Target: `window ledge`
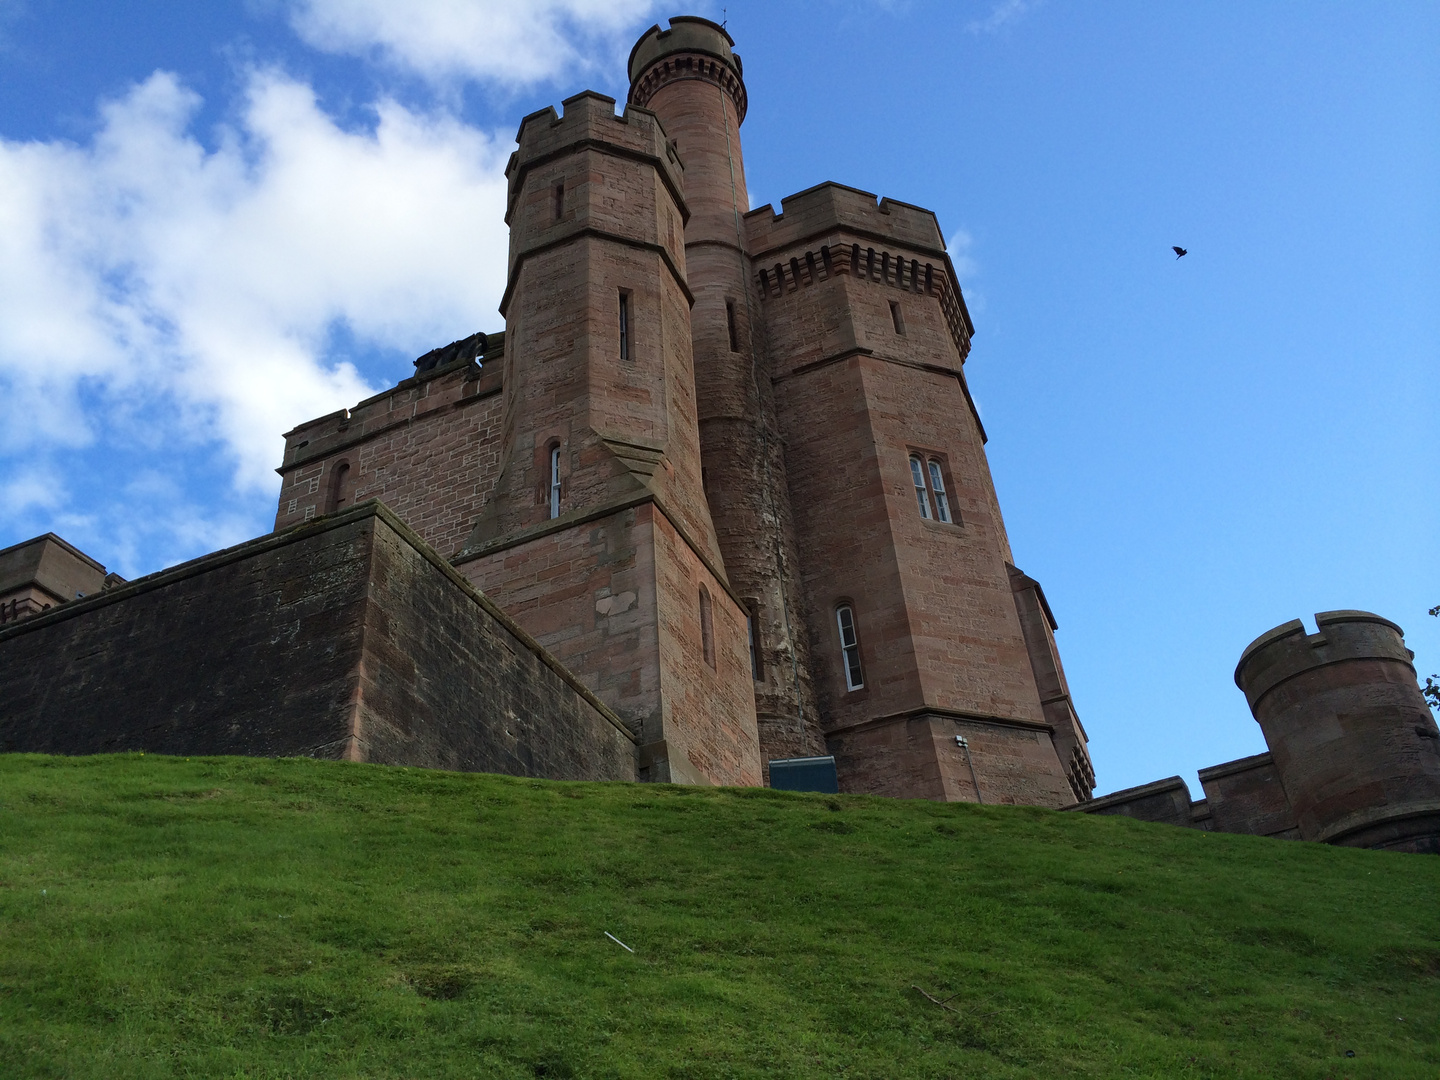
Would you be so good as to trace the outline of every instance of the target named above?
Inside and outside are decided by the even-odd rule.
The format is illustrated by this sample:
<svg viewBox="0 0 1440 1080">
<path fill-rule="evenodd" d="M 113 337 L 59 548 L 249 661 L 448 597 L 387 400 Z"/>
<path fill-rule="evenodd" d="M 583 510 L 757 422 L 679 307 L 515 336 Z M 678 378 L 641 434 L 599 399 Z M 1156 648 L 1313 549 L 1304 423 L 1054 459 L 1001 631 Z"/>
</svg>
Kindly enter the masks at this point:
<svg viewBox="0 0 1440 1080">
<path fill-rule="evenodd" d="M 925 527 L 943 532 L 958 534 L 964 534 L 965 530 L 963 523 L 951 523 L 941 522 L 934 519 L 921 518 L 920 521 Z"/>
</svg>

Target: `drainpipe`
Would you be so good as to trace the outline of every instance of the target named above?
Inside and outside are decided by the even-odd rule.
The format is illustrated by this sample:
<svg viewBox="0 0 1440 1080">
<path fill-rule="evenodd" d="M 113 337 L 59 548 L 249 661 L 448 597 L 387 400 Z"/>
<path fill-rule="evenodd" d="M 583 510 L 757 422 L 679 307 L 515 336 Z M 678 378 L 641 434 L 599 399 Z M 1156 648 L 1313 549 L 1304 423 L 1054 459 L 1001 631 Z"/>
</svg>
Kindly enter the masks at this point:
<svg viewBox="0 0 1440 1080">
<path fill-rule="evenodd" d="M 983 804 L 983 797 L 980 790 L 967 739 L 962 735 L 955 736 L 957 746 L 964 751 L 971 776 L 977 799 L 977 803 Z"/>
</svg>

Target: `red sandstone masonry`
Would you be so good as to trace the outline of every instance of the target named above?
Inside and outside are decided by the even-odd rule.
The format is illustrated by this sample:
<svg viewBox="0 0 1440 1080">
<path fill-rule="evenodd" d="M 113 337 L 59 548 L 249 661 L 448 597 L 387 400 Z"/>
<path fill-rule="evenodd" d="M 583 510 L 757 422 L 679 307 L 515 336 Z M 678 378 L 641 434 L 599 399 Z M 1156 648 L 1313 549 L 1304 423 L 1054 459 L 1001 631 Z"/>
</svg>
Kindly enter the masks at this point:
<svg viewBox="0 0 1440 1080">
<path fill-rule="evenodd" d="M 688 213 L 679 190 L 679 164 L 653 114 L 633 106 L 616 118 L 611 99 L 585 93 L 567 100 L 563 119 L 548 110 L 526 118 L 510 168 L 511 276 L 504 304 L 507 321 L 506 401 L 501 474 L 458 562 L 463 570 L 633 726 L 642 740 L 641 769 L 646 778 L 695 783 L 757 783 L 762 777 L 741 607 L 730 594 L 702 485 L 689 304 L 680 227 Z M 562 455 L 559 515 L 548 504 L 550 449 Z M 709 598 L 711 647 L 701 641 L 700 590 Z M 625 349 L 620 349 L 619 298 L 624 295 L 628 314 Z"/>
<path fill-rule="evenodd" d="M 740 65 L 724 29 L 703 19 L 678 19 L 643 36 L 631 58 L 631 106 L 617 118 L 612 100 L 588 92 L 525 118 L 508 172 L 511 235 L 504 372 L 446 369 L 290 433 L 278 526 L 372 494 L 382 498 L 525 624 L 642 733 L 641 771 L 652 778 L 753 782 L 759 758 L 822 753 L 827 730 L 845 789 L 913 796 L 1057 805 L 1088 794 L 1094 780 L 1038 584 L 1017 576 L 962 366 L 974 331 L 933 213 L 838 184 L 823 184 L 737 218 L 746 201 L 739 129 L 747 103 Z M 912 451 L 941 462 L 956 523 L 920 520 L 908 470 Z M 856 608 L 866 687 L 848 693 L 841 670 L 834 607 L 843 598 Z M 743 607 L 754 609 L 764 675 L 751 682 Z M 561 511 L 552 524 L 548 502 L 550 446 L 561 449 Z M 711 598 L 715 666 L 705 658 L 697 600 L 702 587 Z M 617 354 L 619 292 L 630 307 L 629 357 Z M 969 738 L 979 789 L 954 738 Z"/>
<path fill-rule="evenodd" d="M 872 729 L 877 722 L 930 707 L 953 717 L 987 717 L 1021 726 L 1003 739 L 1004 753 L 974 755 L 983 790 L 988 780 L 1006 799 L 1062 806 L 1074 797 L 1050 734 L 1008 575 L 1009 550 L 983 449 L 984 438 L 963 385 L 961 338 L 934 282 L 920 277 L 920 243 L 939 240 L 931 216 L 917 211 L 887 215 L 907 227 L 887 239 L 872 197 L 831 185 L 799 202 L 816 208 L 809 221 L 793 219 L 788 231 L 772 227 L 752 243 L 790 239 L 809 245 L 822 228 L 831 247 L 851 254 L 800 267 L 797 255 L 788 284 L 767 294 L 765 311 L 809 603 L 807 613 L 817 656 L 817 689 L 847 787 L 898 793 L 909 783 L 932 798 L 974 797 L 954 754 L 942 753 L 943 737 L 960 733 L 952 724 L 929 719 L 924 737 L 911 719 L 888 736 Z M 909 470 L 910 454 L 941 462 L 955 523 L 921 519 Z M 846 690 L 833 611 L 844 600 L 854 607 L 867 677 L 864 690 Z M 869 213 L 866 254 L 858 265 L 841 225 Z M 765 256 L 785 265 L 790 249 L 772 245 Z M 877 261 L 869 255 L 876 242 L 886 254 Z M 979 747 L 996 742 L 986 727 Z M 837 528 L 837 509 L 843 507 L 844 529 Z"/>
<path fill-rule="evenodd" d="M 748 205 L 740 133 L 747 95 L 728 33 L 706 19 L 678 18 L 665 31 L 655 27 L 638 42 L 630 60 L 631 101 L 655 109 L 686 166 L 686 201 L 693 213 L 685 228 L 687 270 L 695 301 L 691 316 L 700 435 L 708 499 L 729 582 L 753 610 L 762 671 L 753 688 L 764 759 L 822 754 L 824 747 L 810 676 L 809 642 L 800 620 L 802 601 L 783 453 L 768 376 L 759 301 L 752 284 L 741 215 Z"/>
<path fill-rule="evenodd" d="M 496 359 L 482 369 L 466 363 L 412 377 L 348 410 L 302 424 L 287 434 L 284 464 L 277 470 L 283 479 L 275 530 L 336 510 L 334 481 L 339 464 L 349 464 L 347 504 L 378 498 L 435 549 L 448 557 L 461 547 L 498 471 L 502 390 L 500 362 Z"/>
</svg>

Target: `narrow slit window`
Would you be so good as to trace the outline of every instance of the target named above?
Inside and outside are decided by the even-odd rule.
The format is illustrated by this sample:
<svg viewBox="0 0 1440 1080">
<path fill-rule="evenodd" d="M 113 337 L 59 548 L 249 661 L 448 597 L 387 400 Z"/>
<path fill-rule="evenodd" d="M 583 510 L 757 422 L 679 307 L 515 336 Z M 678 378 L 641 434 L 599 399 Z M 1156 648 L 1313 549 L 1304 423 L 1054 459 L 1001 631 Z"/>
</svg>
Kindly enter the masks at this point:
<svg viewBox="0 0 1440 1080">
<path fill-rule="evenodd" d="M 553 192 L 554 204 L 553 202 L 554 218 L 557 222 L 563 217 L 564 209 L 564 182 L 555 185 Z"/>
<path fill-rule="evenodd" d="M 892 300 L 889 305 L 895 333 L 900 335 L 904 335 L 904 326 L 903 319 L 899 303 Z"/>
<path fill-rule="evenodd" d="M 928 520 L 931 516 L 923 465 L 919 456 L 912 455 L 909 460 L 915 492 L 921 517 Z"/>
<path fill-rule="evenodd" d="M 628 293 L 622 291 L 619 295 L 619 356 L 621 360 L 630 360 L 630 343 L 629 339 L 630 325 L 630 298 Z"/>
<path fill-rule="evenodd" d="M 726 312 L 730 352 L 739 352 L 739 347 L 734 302 L 726 300 Z"/>
<path fill-rule="evenodd" d="M 940 463 L 934 459 L 929 459 L 928 466 L 931 490 L 935 504 L 936 517 L 940 522 L 952 523 L 952 517 L 944 484 Z"/>
<path fill-rule="evenodd" d="M 754 601 L 749 601 L 746 606 L 747 637 L 752 673 L 752 681 L 762 681 L 764 675 L 762 654 L 760 648 L 758 633 L 758 604 Z"/>
<path fill-rule="evenodd" d="M 713 633 L 713 622 L 711 598 L 707 590 L 702 585 L 699 595 L 699 607 L 703 658 L 705 662 L 713 671 L 716 667 Z"/>
<path fill-rule="evenodd" d="M 561 455 L 560 446 L 556 445 L 551 448 L 549 456 L 549 485 L 548 492 L 549 516 L 553 519 L 560 516 L 561 485 L 560 463 Z"/>
<path fill-rule="evenodd" d="M 847 690 L 852 691 L 862 689 L 864 685 L 858 642 L 852 608 L 847 604 L 842 604 L 836 610 L 837 623 L 839 631 L 843 665 L 845 672 Z"/>
</svg>

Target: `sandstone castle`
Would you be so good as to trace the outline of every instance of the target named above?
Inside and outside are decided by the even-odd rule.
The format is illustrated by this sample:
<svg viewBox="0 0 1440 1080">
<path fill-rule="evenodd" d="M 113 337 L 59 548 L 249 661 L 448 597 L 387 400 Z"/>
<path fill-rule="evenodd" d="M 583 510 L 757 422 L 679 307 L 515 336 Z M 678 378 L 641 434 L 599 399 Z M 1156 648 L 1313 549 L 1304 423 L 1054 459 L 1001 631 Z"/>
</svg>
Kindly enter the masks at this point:
<svg viewBox="0 0 1440 1080">
<path fill-rule="evenodd" d="M 770 761 L 833 757 L 839 788 L 847 792 L 1058 807 L 1088 804 L 1096 777 L 1055 644 L 1056 622 L 1041 586 L 1014 564 L 964 371 L 974 326 L 932 212 L 830 182 L 750 211 L 740 136 L 748 105 L 742 64 L 725 29 L 703 18 L 677 18 L 648 30 L 630 54 L 627 106 L 588 91 L 523 119 L 507 172 L 510 239 L 503 332 L 469 336 L 417 359 L 414 377 L 349 409 L 303 423 L 287 434 L 274 534 L 134 583 L 105 582 L 104 568 L 50 537 L 0 553 L 0 559 L 60 560 L 95 593 L 0 633 L 0 658 L 29 672 L 0 722 L 3 749 L 296 753 L 552 776 L 763 785 Z M 1226 775 L 1237 830 L 1287 835 L 1298 827 L 1267 754 Z M 1092 808 L 1194 824 L 1205 816 L 1153 786 Z"/>
<path fill-rule="evenodd" d="M 622 116 L 612 99 L 587 92 L 524 119 L 507 173 L 510 244 L 504 334 L 458 345 L 391 391 L 288 432 L 277 530 L 364 499 L 379 498 L 600 696 L 639 734 L 648 778 L 760 784 L 766 760 L 833 753 L 846 790 L 941 798 L 973 798 L 975 781 L 954 736 L 965 735 L 980 783 L 998 801 L 1059 805 L 1087 797 L 1095 783 L 1082 731 L 1068 697 L 1043 591 L 1014 566 L 963 370 L 973 328 L 933 213 L 832 183 L 750 211 L 739 135 L 748 107 L 742 64 L 723 28 L 685 17 L 645 34 L 630 55 L 631 93 Z"/>
</svg>

